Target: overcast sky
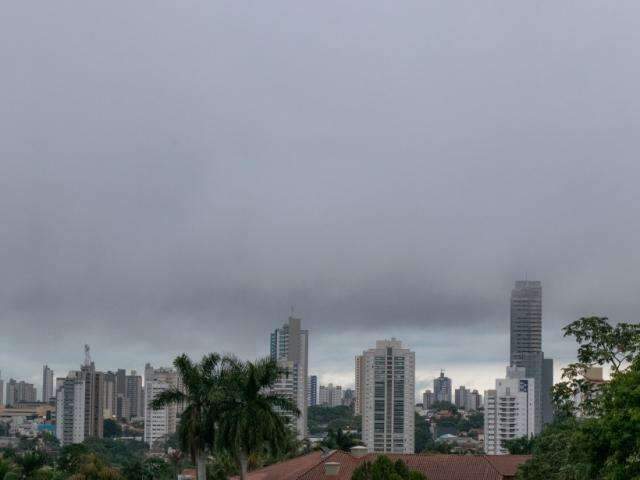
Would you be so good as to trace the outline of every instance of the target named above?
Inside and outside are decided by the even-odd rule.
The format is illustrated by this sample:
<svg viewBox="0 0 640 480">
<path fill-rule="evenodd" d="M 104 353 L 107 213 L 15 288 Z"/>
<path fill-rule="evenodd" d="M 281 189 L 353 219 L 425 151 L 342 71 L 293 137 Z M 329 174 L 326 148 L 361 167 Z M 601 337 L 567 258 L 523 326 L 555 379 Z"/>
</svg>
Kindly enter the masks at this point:
<svg viewBox="0 0 640 480">
<path fill-rule="evenodd" d="M 508 361 L 509 294 L 514 281 L 526 277 L 544 282 L 544 351 L 562 364 L 575 357 L 574 343 L 561 339 L 561 326 L 585 314 L 603 314 L 616 321 L 639 321 L 640 221 L 640 1 L 511 1 L 210 1 L 10 1 L 3 2 L 0 17 L 0 363 L 1 375 L 40 382 L 42 363 L 49 363 L 60 376 L 83 361 L 83 343 L 90 343 L 97 369 L 143 368 L 144 363 L 168 364 L 177 353 L 233 352 L 248 359 L 267 354 L 269 332 L 283 323 L 293 305 L 310 332 L 310 370 L 324 382 L 353 383 L 353 356 L 382 338 L 397 337 L 417 352 L 417 389 L 424 389 L 443 367 L 457 384 L 489 389 Z"/>
</svg>

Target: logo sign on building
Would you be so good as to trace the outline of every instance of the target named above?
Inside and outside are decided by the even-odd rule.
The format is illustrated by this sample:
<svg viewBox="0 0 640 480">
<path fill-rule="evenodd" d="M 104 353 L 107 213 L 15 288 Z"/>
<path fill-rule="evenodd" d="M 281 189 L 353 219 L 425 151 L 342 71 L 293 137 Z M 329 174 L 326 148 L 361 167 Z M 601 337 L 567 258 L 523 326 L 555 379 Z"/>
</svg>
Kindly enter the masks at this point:
<svg viewBox="0 0 640 480">
<path fill-rule="evenodd" d="M 519 391 L 527 393 L 528 391 L 528 380 L 520 380 L 519 383 Z"/>
</svg>

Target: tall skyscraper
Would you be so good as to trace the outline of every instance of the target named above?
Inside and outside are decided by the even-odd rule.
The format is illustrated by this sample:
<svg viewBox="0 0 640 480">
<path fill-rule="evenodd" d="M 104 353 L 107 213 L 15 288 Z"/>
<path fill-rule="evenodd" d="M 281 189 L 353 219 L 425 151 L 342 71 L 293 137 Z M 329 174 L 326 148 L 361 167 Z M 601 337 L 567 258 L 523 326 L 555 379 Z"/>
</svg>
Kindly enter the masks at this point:
<svg viewBox="0 0 640 480">
<path fill-rule="evenodd" d="M 130 375 L 126 375 L 126 397 L 128 405 L 128 409 L 127 414 L 129 419 L 137 417 L 142 417 L 144 414 L 144 394 L 142 384 L 142 377 L 138 375 L 136 371 L 132 370 Z"/>
<path fill-rule="evenodd" d="M 365 360 L 364 355 L 359 355 L 355 357 L 355 404 L 354 411 L 356 415 L 362 415 L 364 410 L 364 395 L 365 391 L 364 386 L 364 380 Z"/>
<path fill-rule="evenodd" d="M 451 379 L 445 376 L 443 371 L 441 371 L 440 376 L 434 379 L 433 383 L 434 387 L 434 394 L 436 402 L 447 402 L 452 403 L 452 384 Z"/>
<path fill-rule="evenodd" d="M 0 406 L 4 406 L 4 383 L 2 379 L 1 370 L 0 372 Z"/>
<path fill-rule="evenodd" d="M 471 392 L 464 386 L 460 386 L 459 388 L 455 389 L 454 396 L 454 403 L 457 408 L 463 409 L 465 408 L 466 396 Z"/>
<path fill-rule="evenodd" d="M 301 319 L 290 316 L 287 323 L 273 332 L 270 338 L 270 348 L 271 358 L 277 361 L 288 373 L 284 376 L 292 378 L 281 378 L 273 390 L 292 399 L 296 404 L 300 414 L 295 420 L 297 435 L 300 440 L 307 436 L 307 413 L 308 379 L 308 330 L 301 330 Z"/>
<path fill-rule="evenodd" d="M 497 455 L 509 453 L 504 446 L 504 441 L 535 435 L 535 380 L 526 376 L 525 369 L 520 367 L 507 367 L 507 373 L 506 378 L 496 380 L 495 390 L 489 390 L 485 392 L 484 434 L 485 453 L 491 455 Z"/>
<path fill-rule="evenodd" d="M 79 371 L 71 371 L 66 378 L 57 380 L 56 396 L 57 416 L 56 435 L 61 444 L 79 443 L 88 438 L 103 438 L 104 391 L 105 373 L 97 372 L 89 353 L 89 347 L 85 344 L 85 360 Z"/>
<path fill-rule="evenodd" d="M 402 346 L 401 342 L 395 339 L 376 341 L 376 347 L 363 352 L 363 366 L 361 374 L 363 381 L 363 421 L 363 441 L 370 452 L 399 453 L 414 453 L 415 436 L 414 432 L 415 376 L 415 353 Z"/>
<path fill-rule="evenodd" d="M 42 402 L 49 402 L 54 395 L 54 383 L 53 379 L 54 377 L 54 373 L 47 365 L 43 365 L 43 375 L 42 398 Z"/>
<path fill-rule="evenodd" d="M 309 379 L 309 400 L 308 405 L 313 406 L 317 405 L 318 401 L 318 379 L 316 375 L 312 375 Z"/>
<path fill-rule="evenodd" d="M 145 377 L 144 388 L 145 404 L 144 413 L 145 417 L 144 434 L 144 441 L 151 447 L 167 436 L 176 432 L 177 420 L 179 409 L 178 405 L 170 405 L 157 410 L 152 409 L 150 405 L 154 398 L 162 392 L 174 388 L 181 388 L 181 383 L 178 375 L 175 370 L 167 368 L 153 368 L 149 363 L 145 367 Z"/>
<path fill-rule="evenodd" d="M 541 432 L 543 425 L 551 422 L 553 418 L 553 412 L 551 390 L 553 383 L 553 360 L 544 358 L 542 347 L 542 287 L 540 281 L 516 281 L 511 296 L 510 365 L 524 368 L 528 378 L 532 378 L 536 381 L 535 416 L 535 434 Z"/>
</svg>

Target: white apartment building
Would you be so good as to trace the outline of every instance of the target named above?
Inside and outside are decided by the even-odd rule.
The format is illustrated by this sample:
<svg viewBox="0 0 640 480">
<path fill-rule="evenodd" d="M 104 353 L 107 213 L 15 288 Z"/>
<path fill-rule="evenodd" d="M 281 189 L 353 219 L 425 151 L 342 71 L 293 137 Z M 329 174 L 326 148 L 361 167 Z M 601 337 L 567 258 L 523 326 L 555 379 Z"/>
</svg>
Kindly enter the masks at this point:
<svg viewBox="0 0 640 480">
<path fill-rule="evenodd" d="M 495 390 L 485 391 L 484 433 L 485 453 L 491 455 L 507 454 L 508 452 L 503 445 L 505 441 L 526 436 L 534 436 L 536 423 L 535 412 L 535 381 L 531 378 L 526 378 L 526 369 L 522 367 L 507 367 L 506 379 L 496 379 Z"/>
<path fill-rule="evenodd" d="M 174 388 L 180 388 L 179 376 L 175 370 L 167 368 L 161 368 L 155 369 L 148 364 L 145 367 L 145 375 L 144 394 L 145 402 L 144 415 L 145 419 L 144 440 L 151 448 L 159 441 L 164 441 L 168 435 L 175 433 L 177 427 L 179 407 L 174 404 L 155 410 L 150 407 L 151 402 L 162 392 Z"/>
<path fill-rule="evenodd" d="M 85 391 L 86 386 L 84 381 L 77 372 L 71 372 L 68 378 L 58 379 L 56 393 L 56 410 L 57 414 L 56 431 L 56 436 L 62 446 L 75 443 L 82 443 L 85 439 L 85 408 L 86 404 Z"/>
<path fill-rule="evenodd" d="M 362 397 L 363 411 L 363 441 L 370 452 L 414 454 L 414 440 L 415 368 L 415 353 L 403 347 L 400 341 L 392 339 L 376 341 L 376 347 L 363 352 L 360 373 L 363 393 Z"/>
<path fill-rule="evenodd" d="M 321 385 L 319 391 L 319 404 L 325 406 L 329 407 L 333 407 L 342 405 L 343 391 L 341 386 L 335 386 L 330 382 L 327 386 Z"/>
<path fill-rule="evenodd" d="M 288 372 L 279 381 L 274 390 L 294 400 L 300 413 L 295 422 L 297 437 L 301 439 L 307 436 L 307 400 L 309 391 L 308 360 L 308 330 L 301 330 L 301 319 L 290 316 L 287 323 L 273 332 L 270 337 L 270 354 L 272 359 L 276 360 Z"/>
</svg>

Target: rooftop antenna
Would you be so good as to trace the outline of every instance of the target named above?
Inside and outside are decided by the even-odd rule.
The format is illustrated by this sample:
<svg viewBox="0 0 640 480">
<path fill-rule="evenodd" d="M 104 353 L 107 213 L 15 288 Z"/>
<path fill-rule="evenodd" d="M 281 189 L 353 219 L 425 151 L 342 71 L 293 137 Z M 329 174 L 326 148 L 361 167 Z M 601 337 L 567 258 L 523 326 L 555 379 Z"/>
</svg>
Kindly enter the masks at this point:
<svg viewBox="0 0 640 480">
<path fill-rule="evenodd" d="M 84 345 L 85 356 L 84 365 L 86 366 L 90 366 L 92 362 L 90 352 L 90 346 L 87 344 Z"/>
</svg>

